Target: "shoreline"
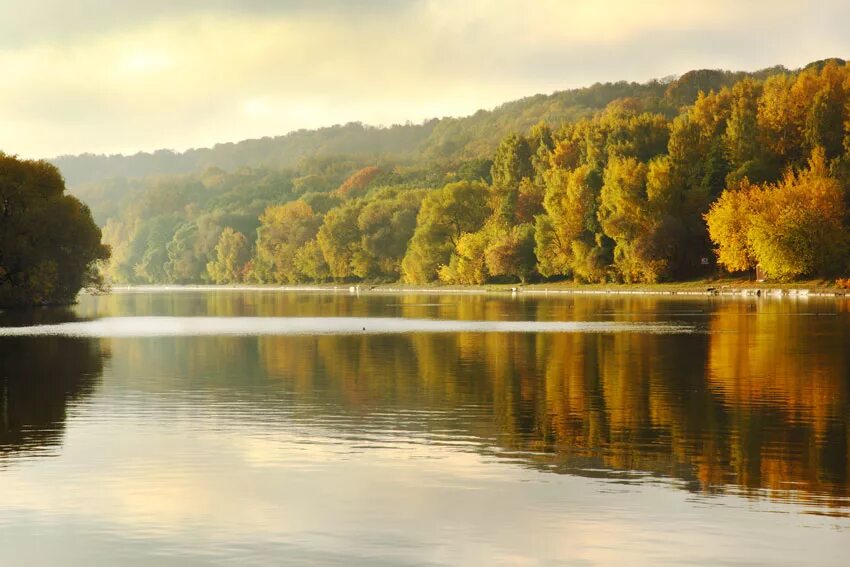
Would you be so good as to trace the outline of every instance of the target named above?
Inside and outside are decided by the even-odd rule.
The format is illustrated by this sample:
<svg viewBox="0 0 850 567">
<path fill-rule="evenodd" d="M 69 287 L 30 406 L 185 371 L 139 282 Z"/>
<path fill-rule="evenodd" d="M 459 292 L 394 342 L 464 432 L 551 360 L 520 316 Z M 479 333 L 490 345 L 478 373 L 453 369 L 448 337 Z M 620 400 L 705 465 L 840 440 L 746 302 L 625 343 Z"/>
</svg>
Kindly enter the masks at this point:
<svg viewBox="0 0 850 567">
<path fill-rule="evenodd" d="M 516 284 L 493 284 L 461 286 L 419 285 L 392 283 L 366 284 L 316 284 L 308 285 L 238 284 L 229 285 L 201 284 L 124 285 L 112 287 L 108 293 L 204 291 L 263 291 L 366 294 L 396 294 L 521 295 L 546 296 L 569 295 L 609 295 L 710 297 L 789 298 L 798 299 L 811 297 L 820 298 L 850 299 L 850 290 L 824 285 L 820 282 L 801 282 L 785 284 L 739 281 L 698 281 L 694 282 L 651 284 L 577 284 L 561 282 L 552 283 Z"/>
</svg>

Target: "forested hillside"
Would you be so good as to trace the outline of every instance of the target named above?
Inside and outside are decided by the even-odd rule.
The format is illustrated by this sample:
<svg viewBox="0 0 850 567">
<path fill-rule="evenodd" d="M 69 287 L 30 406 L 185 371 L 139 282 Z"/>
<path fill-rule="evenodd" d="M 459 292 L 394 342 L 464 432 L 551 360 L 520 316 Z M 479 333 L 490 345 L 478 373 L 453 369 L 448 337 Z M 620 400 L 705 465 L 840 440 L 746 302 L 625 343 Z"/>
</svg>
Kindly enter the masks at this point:
<svg viewBox="0 0 850 567">
<path fill-rule="evenodd" d="M 779 67 L 752 73 L 697 70 L 669 82 L 597 84 L 589 88 L 531 97 L 467 117 L 382 129 L 353 124 L 177 154 L 164 152 L 126 157 L 80 156 L 54 160 L 92 210 L 114 252 L 105 274 L 116 283 L 387 281 L 470 283 L 567 278 L 583 281 L 649 282 L 690 278 L 723 268 L 739 272 L 759 265 L 770 278 L 846 275 L 848 256 L 848 189 L 850 182 L 850 70 L 842 60 L 828 60 L 792 72 Z"/>
<path fill-rule="evenodd" d="M 312 130 L 300 130 L 281 136 L 219 144 L 211 148 L 192 149 L 181 153 L 165 150 L 128 156 L 83 154 L 78 156 L 61 156 L 50 160 L 62 170 L 69 185 L 74 186 L 118 177 L 131 178 L 200 172 L 211 166 L 231 170 L 242 166 L 281 168 L 295 167 L 302 159 L 345 155 L 368 159 L 448 159 L 489 157 L 506 134 L 526 131 L 540 121 L 554 126 L 575 121 L 605 108 L 611 101 L 626 97 L 656 97 L 668 113 L 674 113 L 679 106 L 693 103 L 699 91 L 717 90 L 746 76 L 761 77 L 782 68 L 775 68 L 750 74 L 711 70 L 692 71 L 673 81 L 654 81 L 644 84 L 620 82 L 594 85 L 590 87 L 534 96 L 507 103 L 493 110 L 481 110 L 469 117 L 434 119 L 418 125 L 397 125 L 386 128 L 379 128 L 353 123 Z"/>
</svg>

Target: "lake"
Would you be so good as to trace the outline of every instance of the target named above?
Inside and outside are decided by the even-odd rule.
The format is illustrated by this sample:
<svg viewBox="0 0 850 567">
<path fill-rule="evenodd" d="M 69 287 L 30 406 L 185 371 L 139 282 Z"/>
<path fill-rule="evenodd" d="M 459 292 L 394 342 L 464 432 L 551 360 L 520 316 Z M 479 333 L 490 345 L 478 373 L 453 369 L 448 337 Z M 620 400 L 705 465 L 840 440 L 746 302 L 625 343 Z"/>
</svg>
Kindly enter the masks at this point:
<svg viewBox="0 0 850 567">
<path fill-rule="evenodd" d="M 850 561 L 850 301 L 825 299 L 678 298 L 670 296 L 397 295 L 228 290 L 144 290 L 83 297 L 74 308 L 0 313 L 0 565 L 206 565 L 210 564 L 483 565 L 615 564 L 620 565 L 847 565 Z"/>
</svg>

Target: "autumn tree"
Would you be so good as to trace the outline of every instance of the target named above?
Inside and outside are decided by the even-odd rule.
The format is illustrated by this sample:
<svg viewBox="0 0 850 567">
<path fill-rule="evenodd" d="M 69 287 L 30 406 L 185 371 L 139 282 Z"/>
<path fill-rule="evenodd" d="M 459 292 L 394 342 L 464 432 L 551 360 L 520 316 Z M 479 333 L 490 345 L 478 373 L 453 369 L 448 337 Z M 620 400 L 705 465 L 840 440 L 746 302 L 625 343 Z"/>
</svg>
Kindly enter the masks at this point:
<svg viewBox="0 0 850 567">
<path fill-rule="evenodd" d="M 727 190 L 711 208 L 706 216 L 710 237 L 717 247 L 718 262 L 731 271 L 742 271 L 759 265 L 768 277 L 779 279 L 790 279 L 801 276 L 830 275 L 843 268 L 846 261 L 848 236 L 844 222 L 846 214 L 844 191 L 838 181 L 829 175 L 824 149 L 817 149 L 813 154 L 806 169 L 796 172 L 790 169 L 780 182 L 757 187 L 745 182 Z"/>
<path fill-rule="evenodd" d="M 418 213 L 416 227 L 402 262 L 402 272 L 404 280 L 410 283 L 423 283 L 435 280 L 440 266 L 447 264 L 462 235 L 479 230 L 490 213 L 488 205 L 488 189 L 483 183 L 463 181 L 446 185 L 441 189 L 427 194 Z"/>
<path fill-rule="evenodd" d="M 380 168 L 373 166 L 369 166 L 358 170 L 350 175 L 337 189 L 335 193 L 338 197 L 345 198 L 356 196 L 366 188 L 381 172 Z"/>
<path fill-rule="evenodd" d="M 605 171 L 598 216 L 603 232 L 614 241 L 614 266 L 622 279 L 627 282 L 654 282 L 672 277 L 677 263 L 684 252 L 683 246 L 687 244 L 684 207 L 687 203 L 683 200 L 681 180 L 677 176 L 669 158 L 665 156 L 656 158 L 645 164 L 631 158 L 612 158 Z"/>
<path fill-rule="evenodd" d="M 438 274 L 440 281 L 451 284 L 472 285 L 482 284 L 487 280 L 488 274 L 485 257 L 485 251 L 489 241 L 488 236 L 483 232 L 462 233 L 450 254 L 449 261 L 439 267 Z"/>
<path fill-rule="evenodd" d="M 537 258 L 535 254 L 535 234 L 534 225 L 527 223 L 514 226 L 500 234 L 496 238 L 492 238 L 484 251 L 484 257 L 488 275 L 496 277 L 514 277 L 524 284 L 536 273 Z"/>
<path fill-rule="evenodd" d="M 323 219 L 315 213 L 304 201 L 294 201 L 286 204 L 270 206 L 261 214 L 256 250 L 255 268 L 256 272 L 254 278 L 279 283 L 295 283 L 300 279 L 294 263 L 295 256 L 302 247 L 316 236 Z"/>
<path fill-rule="evenodd" d="M 250 259 L 250 249 L 246 237 L 240 232 L 236 231 L 230 227 L 226 227 L 222 232 L 215 248 L 215 259 L 207 264 L 206 269 L 211 281 L 217 284 L 232 284 L 244 281 L 246 273 L 246 265 Z"/>
</svg>

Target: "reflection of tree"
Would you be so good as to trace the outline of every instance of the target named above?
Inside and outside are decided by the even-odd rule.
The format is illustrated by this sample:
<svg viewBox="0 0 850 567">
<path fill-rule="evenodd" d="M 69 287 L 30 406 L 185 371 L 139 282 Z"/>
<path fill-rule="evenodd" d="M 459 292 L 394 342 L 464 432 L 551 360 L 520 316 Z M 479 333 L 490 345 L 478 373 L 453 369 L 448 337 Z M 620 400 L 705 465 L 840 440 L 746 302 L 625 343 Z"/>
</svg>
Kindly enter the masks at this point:
<svg viewBox="0 0 850 567">
<path fill-rule="evenodd" d="M 86 314 L 212 315 L 409 317 L 475 320 L 479 319 L 661 321 L 685 318 L 710 332 L 685 335 L 617 334 L 429 334 L 163 338 L 113 341 L 113 375 L 118 379 L 145 375 L 133 387 L 170 391 L 178 387 L 199 388 L 229 404 L 231 395 L 261 393 L 249 402 L 274 413 L 287 405 L 281 395 L 296 392 L 299 412 L 346 411 L 364 425 L 372 412 L 411 412 L 422 420 L 398 420 L 397 427 L 429 428 L 449 437 L 474 437 L 493 450 L 510 452 L 530 465 L 563 472 L 599 474 L 599 469 L 643 471 L 683 479 L 695 490 L 757 492 L 769 488 L 773 497 L 847 499 L 850 495 L 850 335 L 844 303 L 819 306 L 813 303 L 728 301 L 692 302 L 643 297 L 559 298 L 555 301 L 487 296 L 387 296 L 336 294 L 243 293 L 225 291 L 210 293 L 118 295 L 97 300 L 103 304 Z M 805 315 L 801 311 L 820 311 L 830 315 Z"/>
<path fill-rule="evenodd" d="M 737 434 L 731 438 L 730 465 L 742 485 L 778 490 L 805 489 L 812 492 L 847 493 L 850 479 L 850 398 L 848 390 L 850 386 L 850 332 L 845 319 L 828 312 L 823 315 L 796 313 L 783 303 L 760 303 L 758 317 L 745 314 L 746 304 L 726 303 L 716 312 L 712 321 L 712 337 L 707 370 L 709 387 L 721 399 Z"/>
<path fill-rule="evenodd" d="M 806 498 L 806 494 L 848 498 L 848 460 L 850 335 L 838 317 L 781 316 L 768 308 L 757 317 L 747 311 L 753 303 L 720 303 L 707 320 L 710 333 L 685 335 L 617 334 L 424 334 L 391 336 L 261 337 L 258 346 L 267 374 L 303 395 L 324 397 L 325 405 L 343 404 L 353 410 L 449 410 L 457 415 L 453 426 L 461 433 L 493 441 L 500 450 L 523 452 L 525 461 L 551 469 L 576 472 L 597 467 L 672 475 L 689 481 L 689 486 L 709 491 L 769 489 L 774 497 Z M 670 304 L 649 305 L 643 299 L 614 302 L 563 302 L 557 306 L 523 307 L 523 317 L 628 320 L 669 319 L 669 315 L 652 315 Z M 505 318 L 518 312 L 501 301 L 464 301 L 432 308 L 454 318 Z"/>
<path fill-rule="evenodd" d="M 1 337 L 0 342 L 0 453 L 4 454 L 22 451 L 35 451 L 60 444 L 68 406 L 90 395 L 102 373 L 104 356 L 99 341 L 62 337 Z"/>
</svg>

